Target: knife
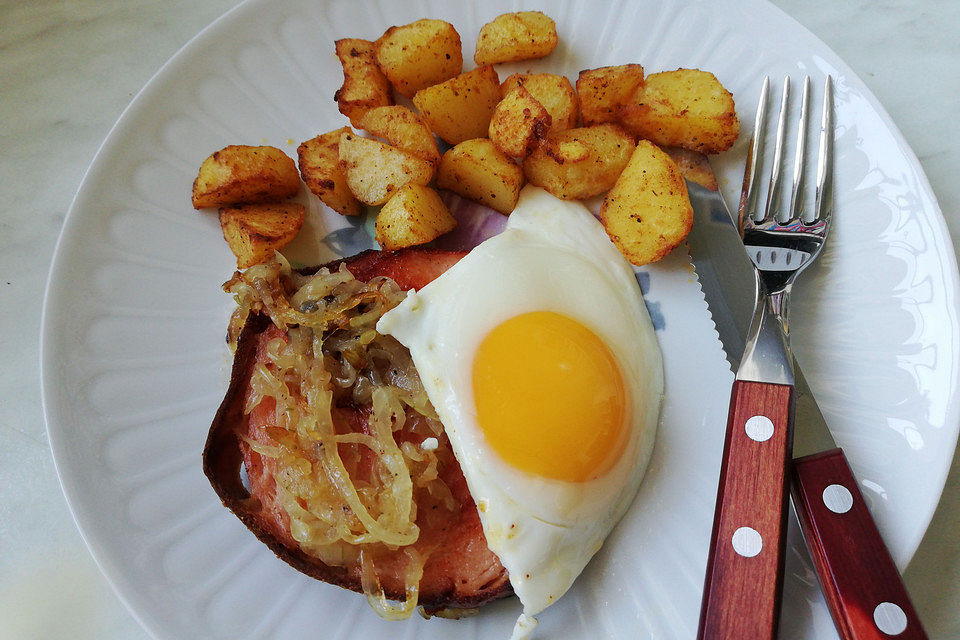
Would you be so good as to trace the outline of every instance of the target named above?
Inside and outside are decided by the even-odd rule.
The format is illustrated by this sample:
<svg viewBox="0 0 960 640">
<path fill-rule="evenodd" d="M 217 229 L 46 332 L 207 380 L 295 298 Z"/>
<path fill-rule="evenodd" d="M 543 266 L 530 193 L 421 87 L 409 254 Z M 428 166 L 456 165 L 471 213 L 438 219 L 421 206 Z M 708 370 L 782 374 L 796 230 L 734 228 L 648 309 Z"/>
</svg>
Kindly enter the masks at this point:
<svg viewBox="0 0 960 640">
<path fill-rule="evenodd" d="M 794 361 L 795 383 L 795 412 L 791 494 L 805 540 L 814 563 L 823 592 L 839 634 L 843 640 L 922 639 L 927 638 L 897 570 L 870 515 L 842 449 L 838 448 L 799 366 Z M 739 366 L 753 309 L 755 279 L 734 220 L 720 194 L 690 181 L 687 185 L 695 219 L 688 241 L 695 268 L 726 356 L 734 370 Z"/>
</svg>

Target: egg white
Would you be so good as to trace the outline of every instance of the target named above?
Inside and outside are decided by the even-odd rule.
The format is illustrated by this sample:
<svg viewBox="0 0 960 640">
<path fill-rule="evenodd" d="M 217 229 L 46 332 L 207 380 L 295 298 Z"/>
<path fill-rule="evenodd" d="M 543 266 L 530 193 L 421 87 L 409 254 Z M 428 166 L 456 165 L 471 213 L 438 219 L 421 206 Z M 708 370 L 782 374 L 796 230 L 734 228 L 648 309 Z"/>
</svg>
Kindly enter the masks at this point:
<svg viewBox="0 0 960 640">
<path fill-rule="evenodd" d="M 567 591 L 632 501 L 651 456 L 663 388 L 662 356 L 633 269 L 609 240 L 599 221 L 580 203 L 559 200 L 540 188 L 526 186 L 504 232 L 482 243 L 444 274 L 418 292 L 413 292 L 397 307 L 383 316 L 377 326 L 379 332 L 393 335 L 409 349 L 429 396 L 444 426 L 478 509 L 487 542 L 509 573 L 511 583 L 529 617 L 537 614 Z M 477 348 L 490 331 L 508 319 L 532 311 L 554 311 L 579 321 L 601 337 L 616 356 L 626 386 L 631 424 L 620 458 L 604 476 L 588 482 L 576 483 L 544 478 L 511 467 L 488 445 L 477 422 L 472 383 L 472 365 Z"/>
</svg>

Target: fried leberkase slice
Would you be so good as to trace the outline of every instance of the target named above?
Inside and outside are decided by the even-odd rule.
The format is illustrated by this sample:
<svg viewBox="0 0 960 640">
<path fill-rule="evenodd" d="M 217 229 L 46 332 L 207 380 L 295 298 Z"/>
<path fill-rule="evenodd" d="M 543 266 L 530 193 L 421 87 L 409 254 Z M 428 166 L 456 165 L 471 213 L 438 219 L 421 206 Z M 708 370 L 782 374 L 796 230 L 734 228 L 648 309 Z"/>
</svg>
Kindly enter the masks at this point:
<svg viewBox="0 0 960 640">
<path fill-rule="evenodd" d="M 274 476 L 275 461 L 254 451 L 244 439 L 264 442 L 265 429 L 274 426 L 273 399 L 266 398 L 247 416 L 243 411 L 254 366 L 267 360 L 266 343 L 282 334 L 264 314 L 252 313 L 248 319 L 239 338 L 229 388 L 210 429 L 204 453 L 204 471 L 220 498 L 260 540 L 288 564 L 311 577 L 362 593 L 360 562 L 333 567 L 303 552 L 290 533 L 289 516 L 279 504 Z M 432 509 L 428 497 L 418 498 L 417 523 L 421 532 L 413 548 L 430 552 L 419 587 L 419 603 L 428 611 L 472 608 L 513 593 L 506 571 L 487 545 L 475 505 L 446 436 L 442 436 L 436 452 L 441 464 L 439 474 L 461 507 L 455 514 L 443 509 Z M 403 290 L 423 287 L 459 260 L 463 253 L 424 249 L 408 249 L 392 252 L 367 251 L 342 261 L 356 279 L 365 281 L 378 276 L 391 277 Z M 391 555 L 378 555 L 376 569 L 385 596 L 395 600 L 405 599 L 404 569 L 406 557 L 400 548 Z M 370 407 L 341 405 L 333 410 L 338 432 L 365 432 Z M 345 464 L 360 475 L 369 461 L 357 453 L 351 460 L 348 453 L 341 451 Z M 416 437 L 404 427 L 394 434 L 398 443 Z M 246 467 L 247 487 L 241 477 L 241 467 Z M 333 272 L 340 267 L 340 261 L 327 265 Z"/>
</svg>

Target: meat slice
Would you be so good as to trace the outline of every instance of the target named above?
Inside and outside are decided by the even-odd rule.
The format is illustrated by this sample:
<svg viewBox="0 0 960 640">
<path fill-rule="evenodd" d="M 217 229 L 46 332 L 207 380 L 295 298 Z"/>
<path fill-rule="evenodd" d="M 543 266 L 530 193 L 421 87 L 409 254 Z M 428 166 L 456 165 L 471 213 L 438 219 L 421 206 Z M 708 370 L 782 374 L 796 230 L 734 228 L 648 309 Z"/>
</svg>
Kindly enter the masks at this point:
<svg viewBox="0 0 960 640">
<path fill-rule="evenodd" d="M 230 385 L 210 429 L 204 453 L 204 471 L 223 502 L 263 542 L 292 567 L 315 578 L 362 593 L 359 564 L 332 567 L 302 551 L 291 536 L 289 518 L 277 500 L 273 460 L 254 452 L 239 436 L 266 441 L 264 429 L 273 425 L 273 401 L 265 400 L 248 416 L 242 413 L 254 365 L 266 359 L 265 344 L 282 333 L 264 315 L 253 314 L 247 322 L 238 341 Z M 413 548 L 431 551 L 420 585 L 419 601 L 429 612 L 445 608 L 471 608 L 513 593 L 507 573 L 486 544 L 475 505 L 445 436 L 436 452 L 441 462 L 440 475 L 461 507 L 454 515 L 422 502 L 430 498 L 418 496 L 418 523 L 421 533 Z M 369 251 L 323 266 L 338 269 L 342 261 L 356 278 L 365 281 L 377 276 L 389 276 L 405 289 L 422 288 L 461 258 L 462 253 L 423 249 L 408 249 L 392 252 Z M 401 550 L 377 559 L 377 572 L 387 597 L 403 600 L 405 555 Z M 334 417 L 339 429 L 361 431 L 365 430 L 368 407 L 337 407 Z M 397 441 L 415 437 L 404 429 L 396 433 Z M 241 467 L 245 467 L 249 490 L 241 480 Z"/>
</svg>

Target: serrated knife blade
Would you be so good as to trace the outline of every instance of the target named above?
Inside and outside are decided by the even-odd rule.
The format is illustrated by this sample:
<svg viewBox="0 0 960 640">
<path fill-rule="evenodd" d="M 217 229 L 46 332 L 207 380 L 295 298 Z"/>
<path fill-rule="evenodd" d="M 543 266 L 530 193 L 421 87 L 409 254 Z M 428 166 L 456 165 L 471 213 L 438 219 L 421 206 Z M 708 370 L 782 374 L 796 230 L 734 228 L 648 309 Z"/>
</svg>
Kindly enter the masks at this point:
<svg viewBox="0 0 960 640">
<path fill-rule="evenodd" d="M 755 271 L 745 251 L 734 220 L 721 195 L 695 183 L 687 182 L 688 191 L 694 214 L 693 226 L 688 238 L 692 260 L 727 359 L 735 372 L 740 363 L 753 310 L 756 287 Z M 799 366 L 794 361 L 795 383 L 795 426 L 793 456 L 797 457 L 834 448 L 836 444 Z"/>
</svg>

